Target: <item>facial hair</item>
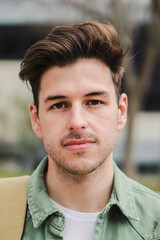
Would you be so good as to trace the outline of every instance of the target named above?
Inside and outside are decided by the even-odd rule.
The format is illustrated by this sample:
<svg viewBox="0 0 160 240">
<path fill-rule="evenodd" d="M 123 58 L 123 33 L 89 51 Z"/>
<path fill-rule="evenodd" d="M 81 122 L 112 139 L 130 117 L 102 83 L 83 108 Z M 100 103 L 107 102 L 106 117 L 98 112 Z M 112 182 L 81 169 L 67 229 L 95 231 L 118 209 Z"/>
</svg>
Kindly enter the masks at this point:
<svg viewBox="0 0 160 240">
<path fill-rule="evenodd" d="M 43 136 L 43 139 L 46 150 L 47 151 L 49 156 L 53 161 L 54 162 L 59 173 L 62 172 L 67 175 L 76 176 L 84 176 L 89 174 L 93 172 L 101 166 L 109 156 L 113 150 L 117 141 L 117 134 L 113 134 L 111 138 L 107 139 L 107 143 L 105 147 L 101 147 L 99 143 L 99 141 L 96 135 L 85 133 L 78 134 L 73 132 L 70 132 L 69 134 L 63 137 L 60 141 L 59 148 L 56 148 L 53 143 L 51 143 L 48 139 Z M 88 139 L 94 142 L 96 146 L 100 146 L 97 150 L 97 159 L 93 166 L 92 164 L 91 166 L 85 162 L 83 163 L 83 167 L 81 168 L 74 166 L 68 161 L 67 160 L 64 153 L 65 145 L 68 141 L 72 140 L 75 139 Z M 81 162 L 81 158 L 87 158 L 87 154 L 88 154 L 87 150 L 85 151 L 80 151 L 72 152 L 73 155 Z"/>
</svg>

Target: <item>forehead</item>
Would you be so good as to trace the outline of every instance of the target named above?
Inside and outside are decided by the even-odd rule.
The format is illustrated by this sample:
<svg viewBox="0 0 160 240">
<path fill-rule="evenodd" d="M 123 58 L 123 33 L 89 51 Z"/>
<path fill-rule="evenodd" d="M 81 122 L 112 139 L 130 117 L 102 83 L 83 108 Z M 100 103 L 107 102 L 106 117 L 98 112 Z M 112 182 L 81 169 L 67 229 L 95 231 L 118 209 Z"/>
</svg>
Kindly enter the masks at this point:
<svg viewBox="0 0 160 240">
<path fill-rule="evenodd" d="M 73 95 L 78 93 L 81 94 L 85 94 L 94 91 L 103 91 L 105 90 L 110 91 L 114 91 L 114 85 L 112 79 L 111 71 L 107 65 L 99 60 L 93 59 L 80 59 L 75 63 L 63 67 L 55 66 L 51 67 L 45 72 L 43 74 L 41 78 L 40 95 L 57 94 Z"/>
</svg>

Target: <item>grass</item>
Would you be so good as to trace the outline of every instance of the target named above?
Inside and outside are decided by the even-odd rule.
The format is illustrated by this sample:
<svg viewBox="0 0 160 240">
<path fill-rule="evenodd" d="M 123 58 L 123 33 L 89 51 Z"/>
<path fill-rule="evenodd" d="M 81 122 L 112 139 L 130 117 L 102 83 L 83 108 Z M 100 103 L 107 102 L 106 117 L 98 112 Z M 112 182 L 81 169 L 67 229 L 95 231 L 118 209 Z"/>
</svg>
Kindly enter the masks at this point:
<svg viewBox="0 0 160 240">
<path fill-rule="evenodd" d="M 0 178 L 14 177 L 18 176 L 31 175 L 31 172 L 27 171 L 19 170 L 15 170 L 13 171 L 4 169 L 0 169 Z"/>
<path fill-rule="evenodd" d="M 159 185 L 158 181 L 154 180 L 150 181 L 146 180 L 140 180 L 139 182 L 147 187 L 152 190 L 156 192 L 160 192 L 160 183 Z"/>
<path fill-rule="evenodd" d="M 137 175 L 134 179 L 143 185 L 156 192 L 160 193 L 160 176 L 158 175 Z"/>
</svg>

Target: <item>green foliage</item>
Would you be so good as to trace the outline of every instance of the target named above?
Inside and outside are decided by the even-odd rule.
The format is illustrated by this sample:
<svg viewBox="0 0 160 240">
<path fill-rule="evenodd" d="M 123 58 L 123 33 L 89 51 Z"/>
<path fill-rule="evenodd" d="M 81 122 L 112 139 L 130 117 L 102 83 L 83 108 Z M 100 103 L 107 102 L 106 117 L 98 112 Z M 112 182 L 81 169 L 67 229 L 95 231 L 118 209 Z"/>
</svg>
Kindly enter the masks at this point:
<svg viewBox="0 0 160 240">
<path fill-rule="evenodd" d="M 1 124 L 4 124 L 5 123 L 7 119 L 6 115 L 4 111 L 0 110 L 0 120 Z"/>
<path fill-rule="evenodd" d="M 30 140 L 34 138 L 35 137 L 33 133 L 30 121 L 29 112 L 29 103 L 28 99 L 24 98 L 24 99 L 21 98 L 16 96 L 13 100 L 14 105 L 17 110 L 16 123 L 16 133 L 18 137 L 19 138 L 23 140 L 24 139 L 30 139 Z"/>
<path fill-rule="evenodd" d="M 0 139 L 0 162 L 7 163 L 11 158 L 14 163 L 19 164 L 20 168 L 33 170 L 37 165 L 43 156 L 46 154 L 41 140 L 37 138 L 33 132 L 30 121 L 29 112 L 29 99 L 15 96 L 12 100 L 12 109 L 15 109 L 12 113 L 14 116 L 11 115 L 11 113 L 7 115 L 5 111 L 0 114 L 0 123 L 2 123 L 2 127 L 5 126 L 7 130 L 6 134 L 10 134 L 10 130 L 14 130 L 14 140 L 9 140 Z M 21 175 L 25 174 L 25 172 L 19 173 L 20 172 L 12 173 L 6 173 L 2 170 L 2 176 L 6 176 Z M 12 122 L 12 125 L 9 124 Z"/>
</svg>

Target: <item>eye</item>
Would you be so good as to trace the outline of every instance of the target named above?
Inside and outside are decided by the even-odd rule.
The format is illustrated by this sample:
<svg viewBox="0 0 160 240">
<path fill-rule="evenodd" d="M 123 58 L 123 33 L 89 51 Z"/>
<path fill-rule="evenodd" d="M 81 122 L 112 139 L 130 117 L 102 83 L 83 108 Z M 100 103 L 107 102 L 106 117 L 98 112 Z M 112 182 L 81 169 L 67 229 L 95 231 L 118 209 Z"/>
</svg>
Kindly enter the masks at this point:
<svg viewBox="0 0 160 240">
<path fill-rule="evenodd" d="M 52 109 L 61 109 L 68 108 L 68 104 L 65 102 L 59 102 L 51 106 Z"/>
<path fill-rule="evenodd" d="M 98 105 L 102 104 L 102 101 L 98 100 L 94 99 L 96 100 L 89 100 L 87 103 L 87 105 Z"/>
</svg>

